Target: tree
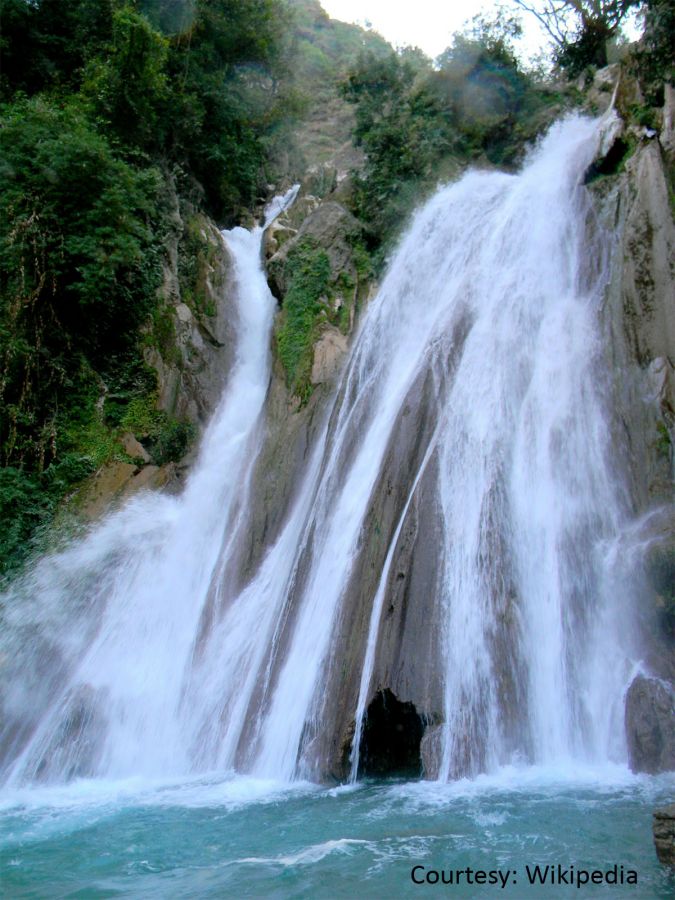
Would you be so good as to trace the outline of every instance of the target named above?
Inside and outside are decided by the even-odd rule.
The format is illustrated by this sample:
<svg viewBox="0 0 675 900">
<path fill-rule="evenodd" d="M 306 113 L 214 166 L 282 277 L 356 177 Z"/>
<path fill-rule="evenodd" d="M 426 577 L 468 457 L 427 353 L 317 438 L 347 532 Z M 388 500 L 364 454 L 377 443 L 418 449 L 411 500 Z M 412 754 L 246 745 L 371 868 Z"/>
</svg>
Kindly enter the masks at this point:
<svg viewBox="0 0 675 900">
<path fill-rule="evenodd" d="M 0 464 L 41 472 L 61 453 L 59 419 L 88 376 L 82 372 L 100 370 L 110 358 L 134 346 L 140 328 L 152 310 L 161 272 L 158 227 L 159 172 L 149 168 L 140 170 L 117 158 L 109 144 L 76 108 L 61 109 L 39 97 L 14 103 L 0 120 Z"/>
<path fill-rule="evenodd" d="M 640 75 L 648 98 L 659 104 L 662 102 L 663 81 L 675 84 L 675 6 L 671 0 L 646 0 L 644 15 L 644 34 L 636 54 Z"/>
<path fill-rule="evenodd" d="M 105 47 L 105 53 L 91 61 L 85 72 L 83 94 L 92 101 L 94 115 L 103 130 L 109 128 L 128 145 L 145 149 L 161 145 L 163 121 L 169 95 L 166 71 L 169 41 L 156 32 L 145 17 L 137 13 L 129 6 L 123 6 L 113 12 L 110 42 Z"/>
<path fill-rule="evenodd" d="M 603 66 L 607 64 L 607 44 L 618 32 L 622 22 L 630 10 L 638 5 L 641 0 L 537 0 L 533 2 L 522 0 L 512 0 L 516 5 L 534 15 L 551 39 L 555 48 L 556 61 L 573 76 L 589 65 Z"/>
</svg>

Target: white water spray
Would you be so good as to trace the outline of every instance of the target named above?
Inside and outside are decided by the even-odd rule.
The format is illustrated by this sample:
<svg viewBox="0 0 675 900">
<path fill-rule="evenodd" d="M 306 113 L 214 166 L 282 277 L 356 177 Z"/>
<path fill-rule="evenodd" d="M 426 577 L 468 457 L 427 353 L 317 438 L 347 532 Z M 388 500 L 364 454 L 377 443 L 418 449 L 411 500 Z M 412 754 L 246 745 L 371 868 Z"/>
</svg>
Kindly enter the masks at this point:
<svg viewBox="0 0 675 900">
<path fill-rule="evenodd" d="M 263 225 L 249 232 L 240 227 L 222 234 L 233 258 L 236 287 L 236 358 L 220 404 L 206 432 L 193 473 L 181 498 L 142 496 L 112 516 L 79 545 L 57 558 L 44 560 L 23 590 L 33 595 L 32 603 L 7 600 L 15 631 L 44 628 L 56 617 L 65 617 L 46 635 L 73 672 L 50 702 L 49 711 L 12 769 L 10 781 L 45 776 L 60 778 L 91 772 L 115 776 L 137 773 L 152 775 L 191 771 L 192 765 L 183 735 L 180 700 L 204 606 L 217 564 L 226 565 L 231 535 L 237 528 L 261 438 L 260 421 L 270 376 L 269 342 L 276 304 L 268 288 L 260 262 Z M 266 226 L 296 197 L 297 186 L 266 209 Z M 87 626 L 74 640 L 68 630 L 80 631 L 79 612 Z M 85 613 L 96 601 L 96 624 Z M 21 703 L 9 694 L 8 705 Z"/>
</svg>

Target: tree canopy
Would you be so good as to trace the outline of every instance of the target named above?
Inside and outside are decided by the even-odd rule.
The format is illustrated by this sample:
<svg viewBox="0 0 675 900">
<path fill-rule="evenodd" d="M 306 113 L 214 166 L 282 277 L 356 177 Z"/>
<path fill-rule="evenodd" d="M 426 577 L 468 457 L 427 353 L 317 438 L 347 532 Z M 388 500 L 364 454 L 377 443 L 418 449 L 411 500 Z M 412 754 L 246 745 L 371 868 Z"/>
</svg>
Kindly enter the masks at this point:
<svg viewBox="0 0 675 900">
<path fill-rule="evenodd" d="M 587 65 L 603 66 L 607 64 L 607 44 L 617 34 L 624 19 L 631 10 L 639 5 L 640 0 L 513 0 L 514 4 L 536 17 L 553 43 L 557 62 L 572 73 L 580 71 Z"/>
</svg>

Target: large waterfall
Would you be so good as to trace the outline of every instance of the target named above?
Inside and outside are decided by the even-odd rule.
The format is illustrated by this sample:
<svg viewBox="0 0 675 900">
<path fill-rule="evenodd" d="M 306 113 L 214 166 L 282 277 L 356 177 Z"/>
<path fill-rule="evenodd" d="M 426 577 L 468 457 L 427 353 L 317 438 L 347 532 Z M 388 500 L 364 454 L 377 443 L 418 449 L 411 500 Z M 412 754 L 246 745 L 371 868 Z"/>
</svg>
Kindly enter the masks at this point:
<svg viewBox="0 0 675 900">
<path fill-rule="evenodd" d="M 441 190 L 417 213 L 362 320 L 335 396 L 281 532 L 244 588 L 233 593 L 231 575 L 251 499 L 256 460 L 265 437 L 264 402 L 270 378 L 269 344 L 275 306 L 259 262 L 262 228 L 225 234 L 237 278 L 236 360 L 183 496 L 139 496 L 61 554 L 45 559 L 4 598 L 1 758 L 6 780 L 13 784 L 87 776 L 165 775 L 235 770 L 286 780 L 338 771 L 358 777 L 366 744 L 368 706 L 387 689 L 401 704 L 413 704 L 421 726 L 426 776 L 446 780 L 512 763 L 623 759 L 623 697 L 639 649 L 632 645 L 630 584 L 609 562 L 630 510 L 612 440 L 611 385 L 600 329 L 607 254 L 581 182 L 601 139 L 598 122 L 574 116 L 555 126 L 517 175 L 475 171 Z M 392 596 L 413 578 L 402 611 Z"/>
</svg>

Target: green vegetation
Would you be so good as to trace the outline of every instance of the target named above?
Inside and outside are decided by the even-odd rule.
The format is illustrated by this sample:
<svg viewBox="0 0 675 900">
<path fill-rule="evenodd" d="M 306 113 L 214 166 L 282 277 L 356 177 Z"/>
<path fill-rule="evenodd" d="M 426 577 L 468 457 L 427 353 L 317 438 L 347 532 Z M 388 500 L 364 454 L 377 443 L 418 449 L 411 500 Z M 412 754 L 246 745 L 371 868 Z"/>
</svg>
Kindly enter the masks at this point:
<svg viewBox="0 0 675 900">
<path fill-rule="evenodd" d="M 657 433 L 656 448 L 658 453 L 667 459 L 669 459 L 671 451 L 671 442 L 669 430 L 665 422 L 659 420 L 656 427 Z"/>
<path fill-rule="evenodd" d="M 638 6 L 642 0 L 530 0 L 511 0 L 514 4 L 535 16 L 551 40 L 554 50 L 554 61 L 572 77 L 582 73 L 587 66 L 604 67 L 608 62 L 608 49 L 619 33 L 622 22 L 633 8 Z"/>
<path fill-rule="evenodd" d="M 282 281 L 286 288 L 276 333 L 278 355 L 283 367 L 289 389 L 304 405 L 312 394 L 311 374 L 315 344 L 325 326 L 330 325 L 347 335 L 353 323 L 354 308 L 362 295 L 363 287 L 373 275 L 371 259 L 358 233 L 345 236 L 350 259 L 346 269 L 336 273 L 332 271 L 328 254 L 309 235 L 291 248 L 283 265 Z"/>
<path fill-rule="evenodd" d="M 652 551 L 648 559 L 647 572 L 651 585 L 657 595 L 657 608 L 660 626 L 664 634 L 672 639 L 675 635 L 675 550 L 671 547 L 662 547 Z"/>
<path fill-rule="evenodd" d="M 343 94 L 356 108 L 355 141 L 367 152 L 366 170 L 356 177 L 354 212 L 371 227 L 372 244 L 376 247 L 391 241 L 414 203 L 441 179 L 457 171 L 458 166 L 481 157 L 502 167 L 515 163 L 525 146 L 550 119 L 548 111 L 560 99 L 540 89 L 516 57 L 512 41 L 521 32 L 517 19 L 503 16 L 494 22 L 476 16 L 467 33 L 455 35 L 452 45 L 437 59 L 435 67 L 417 51 L 392 52 L 384 58 L 365 52 L 343 85 Z"/>
<path fill-rule="evenodd" d="M 216 311 L 205 283 L 216 263 L 217 247 L 208 237 L 208 225 L 202 214 L 185 212 L 183 216 L 184 230 L 178 249 L 178 275 L 182 300 L 199 316 L 213 317 Z"/>
<path fill-rule="evenodd" d="M 324 101 L 334 95 L 339 80 L 344 77 L 364 51 L 379 56 L 387 56 L 391 51 L 389 44 L 375 32 L 365 31 L 357 26 L 330 19 L 317 0 L 293 0 L 292 6 L 295 25 L 293 40 L 293 79 L 298 86 L 311 84 L 313 100 Z"/>
<path fill-rule="evenodd" d="M 293 107 L 293 92 L 283 88 L 283 55 L 289 18 L 281 0 L 67 0 L 0 0 L 0 432 L 0 575 L 19 565 L 61 504 L 82 479 L 113 458 L 126 458 L 118 438 L 133 430 L 157 465 L 182 456 L 195 429 L 156 409 L 157 374 L 142 361 L 148 344 L 173 363 L 178 364 L 173 313 L 159 289 L 172 223 L 170 180 L 192 209 L 179 242 L 179 280 L 186 300 L 198 315 L 211 316 L 204 287 L 214 249 L 202 238 L 198 205 L 228 223 L 254 202 L 269 178 L 264 168 L 270 148 L 280 135 L 279 123 Z"/>
<path fill-rule="evenodd" d="M 288 285 L 284 300 L 280 326 L 277 332 L 277 344 L 280 359 L 285 370 L 289 387 L 304 403 L 311 394 L 310 376 L 312 363 L 312 348 L 320 320 L 328 308 L 327 295 L 331 273 L 328 255 L 309 241 L 304 241 L 292 249 L 285 264 L 285 275 Z"/>
<path fill-rule="evenodd" d="M 670 0 L 646 0 L 644 13 L 645 25 L 644 36 L 635 54 L 635 65 L 647 100 L 654 105 L 661 105 L 663 101 L 663 82 L 675 83 L 675 56 L 672 37 L 675 33 L 675 7 Z"/>
</svg>

